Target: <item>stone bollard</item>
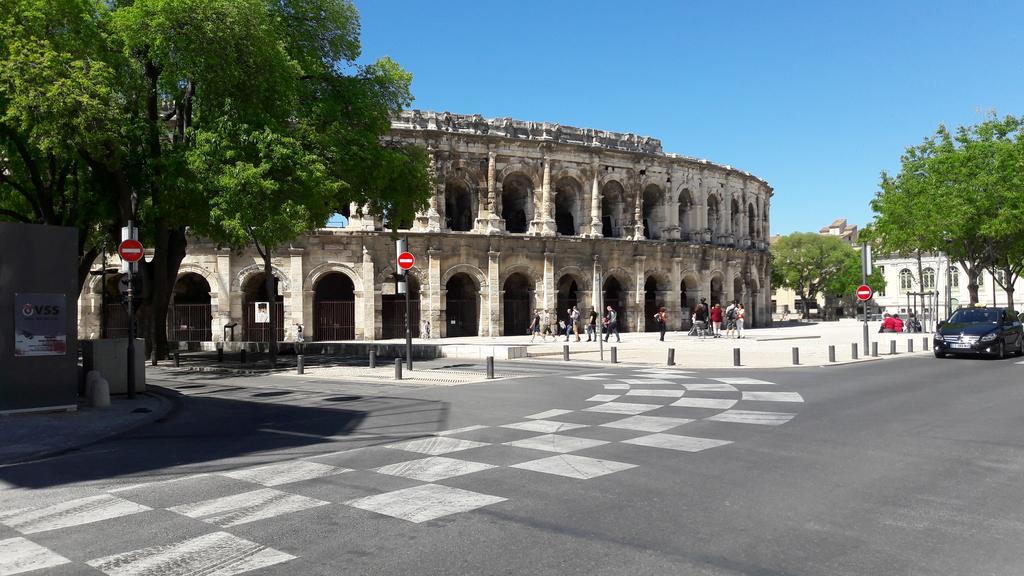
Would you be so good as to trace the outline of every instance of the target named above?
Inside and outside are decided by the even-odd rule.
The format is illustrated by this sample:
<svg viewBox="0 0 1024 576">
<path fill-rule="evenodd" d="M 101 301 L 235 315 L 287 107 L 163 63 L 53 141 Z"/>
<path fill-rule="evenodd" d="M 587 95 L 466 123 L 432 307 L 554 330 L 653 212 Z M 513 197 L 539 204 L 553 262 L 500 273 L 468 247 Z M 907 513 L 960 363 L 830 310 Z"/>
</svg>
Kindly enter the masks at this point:
<svg viewBox="0 0 1024 576">
<path fill-rule="evenodd" d="M 740 348 L 736 347 L 738 348 L 733 348 L 733 366 L 741 366 L 741 353 Z"/>
<path fill-rule="evenodd" d="M 669 348 L 668 350 L 667 363 L 668 366 L 674 366 L 675 364 L 674 355 L 675 357 L 675 352 L 674 348 Z"/>
<path fill-rule="evenodd" d="M 908 352 L 913 354 L 914 350 L 914 343 L 912 338 L 908 340 Z"/>
<path fill-rule="evenodd" d="M 373 369 L 376 368 L 377 361 L 377 357 L 376 350 L 372 349 L 369 352 L 369 368 Z"/>
<path fill-rule="evenodd" d="M 872 342 L 871 345 L 871 356 L 873 357 L 877 357 L 879 356 L 878 351 L 878 342 Z"/>
<path fill-rule="evenodd" d="M 792 364 L 795 365 L 799 365 L 799 348 L 797 347 L 793 347 L 792 350 Z"/>
<path fill-rule="evenodd" d="M 399 357 L 395 359 L 395 380 L 403 380 L 402 371 L 402 367 L 403 359 Z"/>
<path fill-rule="evenodd" d="M 610 360 L 613 364 L 617 363 L 617 347 L 613 346 L 610 349 Z"/>
<path fill-rule="evenodd" d="M 297 362 L 297 374 L 304 375 L 304 357 L 301 353 L 296 356 Z"/>
<path fill-rule="evenodd" d="M 243 346 L 240 350 L 240 363 L 245 365 L 246 361 L 246 350 Z"/>
<path fill-rule="evenodd" d="M 494 356 L 486 356 L 486 375 L 487 379 L 494 379 Z"/>
<path fill-rule="evenodd" d="M 565 361 L 569 361 L 569 345 L 563 345 L 563 360 Z"/>
<path fill-rule="evenodd" d="M 151 351 L 151 365 L 154 366 L 158 366 L 158 354 L 155 348 Z"/>
<path fill-rule="evenodd" d="M 180 367 L 180 351 L 176 350 L 175 349 L 173 356 L 173 364 L 175 368 Z"/>
<path fill-rule="evenodd" d="M 923 337 L 922 340 L 922 351 L 926 351 L 930 348 L 929 347 L 928 337 Z"/>
<path fill-rule="evenodd" d="M 890 341 L 890 355 L 896 355 L 897 351 L 896 353 L 897 344 L 895 340 L 891 340 L 893 341 Z"/>
<path fill-rule="evenodd" d="M 109 384 L 105 378 L 97 371 L 90 371 L 87 377 L 87 395 L 91 406 L 95 408 L 105 408 L 111 406 L 110 397 Z"/>
<path fill-rule="evenodd" d="M 828 348 L 829 362 L 835 362 L 836 360 L 836 355 L 835 346 L 831 344 Z"/>
<path fill-rule="evenodd" d="M 224 359 L 224 349 L 223 342 L 217 342 L 217 359 L 218 363 L 222 363 Z"/>
<path fill-rule="evenodd" d="M 851 346 L 851 358 L 855 360 L 859 358 L 858 351 L 858 344 L 856 343 L 852 343 Z"/>
</svg>

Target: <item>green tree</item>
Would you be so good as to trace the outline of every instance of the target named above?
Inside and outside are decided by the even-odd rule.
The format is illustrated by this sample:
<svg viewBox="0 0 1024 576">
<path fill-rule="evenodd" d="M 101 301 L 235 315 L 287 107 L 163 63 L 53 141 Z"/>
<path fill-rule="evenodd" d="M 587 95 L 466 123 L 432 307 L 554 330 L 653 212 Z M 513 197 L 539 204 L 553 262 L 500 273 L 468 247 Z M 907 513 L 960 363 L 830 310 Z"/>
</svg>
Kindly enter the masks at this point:
<svg viewBox="0 0 1024 576">
<path fill-rule="evenodd" d="M 770 247 L 773 258 L 772 281 L 774 285 L 793 290 L 805 303 L 821 294 L 825 299 L 825 304 L 853 293 L 861 281 L 860 253 L 838 238 L 809 232 L 805 233 L 795 233 L 782 237 Z M 884 281 L 878 272 L 874 272 L 868 282 L 877 289 L 884 289 Z M 808 313 L 806 306 L 802 312 L 805 319 Z"/>
</svg>

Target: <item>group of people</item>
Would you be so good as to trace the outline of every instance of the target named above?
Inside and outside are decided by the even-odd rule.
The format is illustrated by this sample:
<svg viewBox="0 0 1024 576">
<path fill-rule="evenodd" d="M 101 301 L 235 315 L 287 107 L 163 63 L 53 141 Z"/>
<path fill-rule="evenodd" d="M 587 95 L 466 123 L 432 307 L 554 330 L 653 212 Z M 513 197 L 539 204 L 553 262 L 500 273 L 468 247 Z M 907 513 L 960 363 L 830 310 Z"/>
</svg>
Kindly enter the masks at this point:
<svg viewBox="0 0 1024 576">
<path fill-rule="evenodd" d="M 581 342 L 580 333 L 581 313 L 575 305 L 567 309 L 567 319 L 560 319 L 553 324 L 551 315 L 547 310 L 535 309 L 528 331 L 531 336 L 531 343 L 538 336 L 542 337 L 542 342 L 546 342 L 549 335 L 554 339 L 564 335 L 564 341 L 569 342 L 571 336 L 575 336 L 575 342 Z M 601 320 L 604 334 L 604 341 L 608 341 L 609 337 L 614 334 L 617 341 L 621 342 L 618 326 L 618 314 L 610 304 Z M 598 338 L 597 329 L 598 313 L 592 306 L 585 327 L 587 342 L 596 342 Z"/>
<path fill-rule="evenodd" d="M 922 328 L 921 324 L 913 314 L 910 314 L 906 323 L 900 318 L 899 314 L 893 314 L 885 313 L 879 331 L 881 333 L 892 333 L 915 332 L 921 332 Z"/>
<path fill-rule="evenodd" d="M 708 332 L 710 322 L 710 334 L 715 338 L 723 337 L 721 324 L 725 324 L 725 337 L 744 338 L 744 325 L 746 317 L 745 307 L 737 300 L 733 301 L 723 310 L 720 304 L 716 303 L 712 306 L 708 306 L 706 299 L 702 298 L 700 302 L 695 308 L 691 318 L 692 324 L 691 334 L 703 335 Z"/>
</svg>

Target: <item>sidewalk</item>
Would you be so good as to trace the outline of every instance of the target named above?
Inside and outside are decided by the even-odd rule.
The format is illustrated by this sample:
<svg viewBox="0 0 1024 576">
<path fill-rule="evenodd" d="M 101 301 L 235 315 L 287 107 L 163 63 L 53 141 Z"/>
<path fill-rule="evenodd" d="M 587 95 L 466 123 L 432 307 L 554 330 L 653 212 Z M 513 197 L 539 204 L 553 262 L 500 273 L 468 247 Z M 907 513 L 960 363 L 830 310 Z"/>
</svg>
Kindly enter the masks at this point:
<svg viewBox="0 0 1024 576">
<path fill-rule="evenodd" d="M 140 394 L 132 401 L 123 396 L 114 396 L 110 408 L 94 409 L 81 402 L 76 412 L 25 413 L 0 416 L 0 435 L 4 440 L 0 448 L 0 465 L 7 465 L 52 455 L 87 445 L 126 432 L 164 417 L 172 408 L 172 401 L 164 395 L 152 391 Z"/>
</svg>

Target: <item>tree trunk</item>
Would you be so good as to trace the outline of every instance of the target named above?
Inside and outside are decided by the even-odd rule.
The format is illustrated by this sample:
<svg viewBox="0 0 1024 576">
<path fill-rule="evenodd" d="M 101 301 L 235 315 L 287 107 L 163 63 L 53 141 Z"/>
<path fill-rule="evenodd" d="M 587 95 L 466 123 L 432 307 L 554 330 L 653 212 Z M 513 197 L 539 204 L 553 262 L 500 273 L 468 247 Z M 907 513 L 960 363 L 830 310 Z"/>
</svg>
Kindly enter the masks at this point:
<svg viewBox="0 0 1024 576">
<path fill-rule="evenodd" d="M 79 257 L 79 261 L 77 269 L 77 277 L 79 289 L 79 297 L 83 290 L 91 268 L 100 250 L 96 247 L 83 252 L 80 247 Z"/>
<path fill-rule="evenodd" d="M 968 268 L 964 267 L 968 277 L 968 286 L 970 304 L 975 306 L 979 301 L 978 286 L 977 279 L 979 275 L 979 271 L 976 267 Z"/>
<path fill-rule="evenodd" d="M 1007 308 L 1014 309 L 1014 296 L 1015 290 L 1014 285 L 1017 278 L 1013 271 L 1010 267 L 1004 267 L 1002 270 L 1005 284 L 1003 287 L 1007 297 Z"/>
<path fill-rule="evenodd" d="M 269 247 L 262 252 L 264 264 L 264 277 L 266 292 L 269 297 L 269 302 L 270 328 L 268 342 L 268 350 L 271 368 L 275 367 L 278 349 L 278 344 L 276 334 L 277 325 L 276 312 L 276 299 L 277 295 L 276 290 L 276 284 L 272 269 L 271 256 L 271 250 Z"/>
<path fill-rule="evenodd" d="M 158 224 L 155 242 L 154 259 L 143 267 L 145 285 L 143 286 L 144 304 L 140 311 L 140 333 L 147 336 L 146 349 L 148 355 L 155 351 L 158 359 L 168 358 L 168 345 L 166 325 L 168 308 L 180 265 L 186 254 L 187 240 L 183 230 L 169 230 Z"/>
</svg>

